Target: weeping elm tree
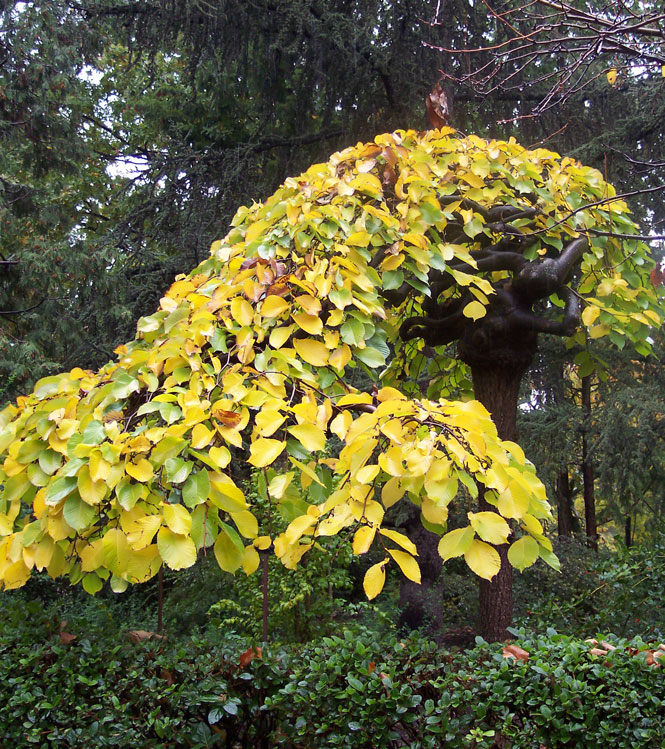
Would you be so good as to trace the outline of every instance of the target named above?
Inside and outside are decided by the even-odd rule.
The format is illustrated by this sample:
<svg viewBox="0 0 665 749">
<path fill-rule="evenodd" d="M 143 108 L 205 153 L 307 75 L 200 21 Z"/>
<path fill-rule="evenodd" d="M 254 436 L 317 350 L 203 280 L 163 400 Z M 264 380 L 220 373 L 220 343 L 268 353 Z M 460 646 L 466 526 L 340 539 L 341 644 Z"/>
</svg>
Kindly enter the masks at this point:
<svg viewBox="0 0 665 749">
<path fill-rule="evenodd" d="M 259 566 L 259 551 L 272 551 L 291 569 L 308 553 L 326 554 L 326 538 L 339 534 L 351 539 L 355 554 L 378 554 L 363 581 L 369 599 L 379 594 L 388 571 L 399 570 L 411 581 L 420 582 L 418 550 L 410 537 L 390 526 L 388 508 L 401 501 L 417 505 L 423 525 L 441 536 L 437 549 L 444 560 L 460 556 L 481 579 L 481 632 L 491 640 L 502 636 L 510 618 L 511 565 L 521 570 L 539 559 L 557 565 L 541 522 L 551 516 L 543 485 L 513 439 L 518 385 L 541 333 L 564 336 L 586 356 L 588 342 L 605 335 L 621 347 L 628 340 L 646 354 L 651 327 L 662 323 L 662 308 L 648 277 L 654 265 L 644 244 L 620 237 L 635 231 L 626 207 L 597 171 L 542 149 L 527 151 L 515 142 L 487 141 L 444 128 L 422 133 L 400 131 L 345 150 L 287 182 L 263 204 L 240 208 L 225 239 L 213 243 L 210 257 L 187 276 L 178 277 L 154 314 L 139 320 L 136 339 L 116 349 L 117 359 L 96 372 L 80 369 L 44 379 L 1 413 L 0 577 L 8 590 L 25 584 L 34 569 L 65 576 L 94 594 L 108 580 L 115 592 L 153 577 L 163 564 L 173 569 L 187 568 L 210 546 L 222 570 L 250 574 Z M 446 378 L 429 376 L 427 367 L 448 371 L 449 344 L 456 341 L 459 359 L 470 368 L 477 401 L 445 401 Z M 447 528 L 449 505 L 477 500 L 465 527 Z M 360 369 L 375 383 L 367 393 L 351 385 Z M 261 514 L 248 498 L 256 492 L 263 498 Z M 430 378 L 425 398 L 413 386 Z"/>
</svg>

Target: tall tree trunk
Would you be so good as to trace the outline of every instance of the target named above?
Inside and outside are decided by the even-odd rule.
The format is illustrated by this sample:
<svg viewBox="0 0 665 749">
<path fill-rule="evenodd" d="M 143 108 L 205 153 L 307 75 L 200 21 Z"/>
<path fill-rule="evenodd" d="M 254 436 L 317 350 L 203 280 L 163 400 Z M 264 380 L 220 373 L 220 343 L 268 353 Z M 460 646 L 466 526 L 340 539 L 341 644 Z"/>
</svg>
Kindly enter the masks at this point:
<svg viewBox="0 0 665 749">
<path fill-rule="evenodd" d="M 590 452 L 589 432 L 591 427 L 591 375 L 582 378 L 582 406 L 584 417 L 584 421 L 582 429 L 582 463 L 583 491 L 585 514 L 585 528 L 588 545 L 596 551 L 598 547 L 598 538 L 595 502 L 593 462 Z"/>
<path fill-rule="evenodd" d="M 579 531 L 579 523 L 573 509 L 573 501 L 568 468 L 564 467 L 558 474 L 556 482 L 557 508 L 557 529 L 559 537 L 569 537 L 575 532 Z"/>
<path fill-rule="evenodd" d="M 524 368 L 496 363 L 492 366 L 472 366 L 472 377 L 475 397 L 488 409 L 496 426 L 500 438 L 506 440 L 515 440 L 518 394 Z M 504 640 L 509 636 L 506 630 L 512 620 L 512 595 L 513 575 L 512 568 L 507 558 L 508 544 L 503 544 L 495 547 L 501 559 L 501 569 L 491 581 L 481 579 L 479 587 L 479 633 L 489 642 Z M 492 511 L 496 509 L 485 500 L 481 486 L 478 501 L 478 511 Z"/>
<path fill-rule="evenodd" d="M 632 519 L 631 515 L 627 515 L 625 519 L 625 527 L 624 531 L 625 535 L 625 542 L 626 548 L 630 548 L 632 545 Z"/>
</svg>

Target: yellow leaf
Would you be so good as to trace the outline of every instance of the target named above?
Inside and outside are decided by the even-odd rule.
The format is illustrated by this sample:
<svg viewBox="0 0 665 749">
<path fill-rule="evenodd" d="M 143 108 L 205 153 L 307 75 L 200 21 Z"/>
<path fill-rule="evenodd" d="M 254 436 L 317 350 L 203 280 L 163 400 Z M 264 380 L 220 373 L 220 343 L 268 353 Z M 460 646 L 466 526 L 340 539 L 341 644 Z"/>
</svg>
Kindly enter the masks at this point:
<svg viewBox="0 0 665 749">
<path fill-rule="evenodd" d="M 28 580 L 30 576 L 30 570 L 25 564 L 22 558 L 5 568 L 2 578 L 5 590 L 12 590 L 23 586 Z"/>
<path fill-rule="evenodd" d="M 323 324 L 321 320 L 318 316 L 310 315 L 306 313 L 299 313 L 292 316 L 294 321 L 304 331 L 312 335 L 318 335 L 322 333 L 323 329 Z"/>
<path fill-rule="evenodd" d="M 199 423 L 193 429 L 191 435 L 191 447 L 195 449 L 200 449 L 207 446 L 213 438 L 215 433 L 203 424 Z"/>
<path fill-rule="evenodd" d="M 45 536 L 39 543 L 36 548 L 35 555 L 35 566 L 40 572 L 50 564 L 54 551 L 55 543 L 49 536 Z M 101 551 L 101 558 L 96 567 L 103 565 L 103 554 L 102 539 L 99 539 L 97 548 Z M 91 547 L 86 546 L 81 553 L 81 558 L 83 563 L 85 550 Z M 84 568 L 82 563 L 82 570 Z"/>
<path fill-rule="evenodd" d="M 398 477 L 391 477 L 384 485 L 381 492 L 381 499 L 383 504 L 386 509 L 390 507 L 400 500 L 405 493 L 405 489 Z"/>
<path fill-rule="evenodd" d="M 309 338 L 304 339 L 295 339 L 293 343 L 295 349 L 300 358 L 309 364 L 316 367 L 325 366 L 328 362 L 329 353 L 327 348 L 324 343 Z"/>
<path fill-rule="evenodd" d="M 271 464 L 283 452 L 287 442 L 274 439 L 266 438 L 259 438 L 250 443 L 250 457 L 247 462 L 256 467 L 264 467 Z"/>
<path fill-rule="evenodd" d="M 243 557 L 242 564 L 243 571 L 249 576 L 255 572 L 259 565 L 260 561 L 260 557 L 254 546 L 247 546 Z"/>
<path fill-rule="evenodd" d="M 247 244 L 251 243 L 259 237 L 263 235 L 270 226 L 269 222 L 264 220 L 258 220 L 249 224 L 244 239 Z"/>
<path fill-rule="evenodd" d="M 291 335 L 295 328 L 294 324 L 289 326 L 279 327 L 272 330 L 269 337 L 270 346 L 275 349 L 281 348 Z"/>
<path fill-rule="evenodd" d="M 581 317 L 584 325 L 589 328 L 591 327 L 597 318 L 600 312 L 599 308 L 595 306 L 589 305 L 583 310 Z"/>
<path fill-rule="evenodd" d="M 366 193 L 374 197 L 382 197 L 382 186 L 378 178 L 372 174 L 366 173 L 360 173 L 351 182 L 351 186 L 356 189 Z"/>
<path fill-rule="evenodd" d="M 423 500 L 421 507 L 421 511 L 425 520 L 432 524 L 443 525 L 447 522 L 448 514 L 448 508 L 445 506 L 439 506 L 429 498 L 425 497 Z"/>
<path fill-rule="evenodd" d="M 421 249 L 427 249 L 429 246 L 429 240 L 422 234 L 411 233 L 407 233 L 402 236 L 403 241 L 418 247 Z"/>
<path fill-rule="evenodd" d="M 496 513 L 491 511 L 484 511 L 476 513 L 469 512 L 468 515 L 471 525 L 481 539 L 492 544 L 502 544 L 506 543 L 510 532 L 510 528 L 506 520 Z"/>
<path fill-rule="evenodd" d="M 347 344 L 341 344 L 343 345 L 330 353 L 329 364 L 339 371 L 342 371 L 351 359 L 351 350 Z"/>
<path fill-rule="evenodd" d="M 497 502 L 497 508 L 503 517 L 520 519 L 527 511 L 530 503 L 530 499 L 529 495 L 525 489 L 515 481 L 510 481 L 508 486 L 499 496 Z"/>
<path fill-rule="evenodd" d="M 105 496 L 107 491 L 107 485 L 102 481 L 93 481 L 91 477 L 89 467 L 84 465 L 79 471 L 77 478 L 77 487 L 82 500 L 90 505 L 96 505 L 100 503 Z"/>
<path fill-rule="evenodd" d="M 408 537 L 403 534 L 393 530 L 382 528 L 379 531 L 381 535 L 391 540 L 400 545 L 400 546 L 411 554 L 417 556 L 417 550 L 416 546 Z"/>
<path fill-rule="evenodd" d="M 272 478 L 268 486 L 268 494 L 275 499 L 281 499 L 292 480 L 294 475 L 291 471 L 285 474 L 279 474 Z"/>
<path fill-rule="evenodd" d="M 371 239 L 371 235 L 366 231 L 363 230 L 352 233 L 345 242 L 346 245 L 352 246 L 367 247 Z"/>
<path fill-rule="evenodd" d="M 326 443 L 326 436 L 322 429 L 313 424 L 305 423 L 290 427 L 286 430 L 291 434 L 310 452 L 323 450 Z"/>
<path fill-rule="evenodd" d="M 259 536 L 254 541 L 254 546 L 260 550 L 265 550 L 269 549 L 272 543 L 272 539 L 268 536 Z"/>
<path fill-rule="evenodd" d="M 125 472 L 133 478 L 142 483 L 144 483 L 152 478 L 154 474 L 154 470 L 152 464 L 146 459 L 144 458 L 135 463 L 128 461 L 125 466 Z"/>
<path fill-rule="evenodd" d="M 210 459 L 217 469 L 223 469 L 230 463 L 231 457 L 229 450 L 225 447 L 218 447 L 214 446 L 209 449 L 208 454 Z"/>
<path fill-rule="evenodd" d="M 110 528 L 103 537 L 104 566 L 115 575 L 122 576 L 126 568 L 129 552 L 127 537 L 119 528 Z"/>
<path fill-rule="evenodd" d="M 303 294 L 295 298 L 295 302 L 299 304 L 308 315 L 318 315 L 321 311 L 322 308 L 321 303 L 317 298 L 309 294 Z"/>
<path fill-rule="evenodd" d="M 421 581 L 421 574 L 419 566 L 414 557 L 405 552 L 393 549 L 387 549 L 388 553 L 393 557 L 406 577 L 419 585 Z"/>
<path fill-rule="evenodd" d="M 486 308 L 481 302 L 477 301 L 472 301 L 465 306 L 463 310 L 463 315 L 474 320 L 474 321 L 483 317 L 486 315 Z"/>
<path fill-rule="evenodd" d="M 445 534 L 440 540 L 438 546 L 438 554 L 446 561 L 451 558 L 463 555 L 469 550 L 474 539 L 474 532 L 472 526 L 453 530 Z"/>
<path fill-rule="evenodd" d="M 91 572 L 103 566 L 105 558 L 104 551 L 104 538 L 100 538 L 84 546 L 80 553 L 82 571 L 87 572 Z M 46 566 L 50 560 L 53 551 L 52 547 L 49 551 L 48 560 L 43 564 L 38 566 Z"/>
<path fill-rule="evenodd" d="M 241 297 L 234 297 L 230 306 L 232 316 L 240 326 L 244 327 L 252 324 L 254 316 L 254 311 L 249 302 Z"/>
<path fill-rule="evenodd" d="M 272 318 L 277 317 L 290 308 L 290 303 L 280 296 L 274 295 L 268 295 L 263 302 L 260 311 L 261 316 L 265 318 Z"/>
<path fill-rule="evenodd" d="M 611 68 L 613 69 L 608 70 L 606 74 L 607 79 L 610 85 L 614 85 L 617 79 L 617 69 L 615 68 Z"/>
<path fill-rule="evenodd" d="M 354 535 L 352 546 L 353 550 L 353 553 L 358 555 L 366 553 L 369 549 L 374 539 L 376 532 L 376 528 L 369 525 L 364 525 L 359 528 Z"/>
<path fill-rule="evenodd" d="M 491 546 L 485 542 L 474 539 L 469 549 L 465 554 L 465 560 L 470 569 L 479 576 L 485 579 L 490 580 L 499 572 L 501 564 L 500 558 L 498 552 Z"/>
<path fill-rule="evenodd" d="M 363 583 L 363 587 L 368 600 L 371 600 L 377 596 L 381 591 L 385 582 L 385 566 L 388 561 L 386 557 L 383 561 L 374 565 L 368 569 L 364 577 Z"/>
<path fill-rule="evenodd" d="M 235 531 L 227 531 L 223 526 L 214 544 L 214 554 L 221 569 L 228 572 L 234 573 L 242 566 L 245 556 L 245 549 L 239 538 L 234 538 Z"/>
<path fill-rule="evenodd" d="M 588 334 L 591 339 L 597 339 L 604 336 L 609 334 L 610 330 L 610 325 L 603 323 L 601 324 L 595 325 L 589 329 Z"/>
<path fill-rule="evenodd" d="M 288 545 L 293 545 L 310 529 L 316 524 L 317 519 L 308 514 L 306 515 L 302 515 L 294 519 L 289 525 L 283 535 Z"/>
<path fill-rule="evenodd" d="M 258 530 L 258 523 L 256 518 L 250 511 L 245 510 L 243 511 L 230 513 L 232 519 L 241 535 L 246 538 L 253 539 L 257 536 Z"/>
<path fill-rule="evenodd" d="M 174 533 L 187 535 L 191 532 L 192 520 L 191 516 L 187 509 L 182 505 L 168 504 L 163 504 L 162 513 L 165 523 Z"/>
</svg>

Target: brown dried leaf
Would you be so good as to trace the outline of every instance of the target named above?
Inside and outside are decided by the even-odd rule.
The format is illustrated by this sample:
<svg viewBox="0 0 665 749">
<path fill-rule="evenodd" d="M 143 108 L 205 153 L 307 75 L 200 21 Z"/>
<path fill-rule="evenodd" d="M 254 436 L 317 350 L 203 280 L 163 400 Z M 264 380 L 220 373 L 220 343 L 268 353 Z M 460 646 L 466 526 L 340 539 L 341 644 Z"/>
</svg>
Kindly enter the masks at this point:
<svg viewBox="0 0 665 749">
<path fill-rule="evenodd" d="M 59 636 L 61 644 L 66 645 L 71 645 L 77 638 L 77 636 L 63 631 L 59 631 Z"/>
<path fill-rule="evenodd" d="M 394 167 L 397 163 L 398 157 L 394 150 L 390 147 L 387 147 L 383 150 L 382 155 L 389 166 Z"/>
<path fill-rule="evenodd" d="M 516 660 L 520 660 L 527 661 L 529 658 L 529 653 L 523 649 L 515 645 L 508 645 L 503 648 L 502 652 L 503 658 L 515 658 Z"/>
<path fill-rule="evenodd" d="M 655 267 L 651 272 L 650 277 L 651 281 L 654 286 L 665 284 L 665 274 L 659 267 Z"/>
<path fill-rule="evenodd" d="M 389 187 L 393 187 L 396 183 L 398 178 L 394 168 L 388 164 L 384 166 L 382 173 L 382 181 L 383 185 Z"/>
<path fill-rule="evenodd" d="M 267 295 L 275 295 L 283 297 L 290 293 L 291 289 L 289 284 L 286 279 L 282 278 L 275 281 L 275 283 L 271 284 L 267 291 Z"/>
<path fill-rule="evenodd" d="M 242 418 L 241 414 L 232 411 L 224 410 L 219 410 L 214 410 L 213 414 L 225 427 L 234 428 L 238 426 Z"/>
<path fill-rule="evenodd" d="M 435 87 L 428 95 L 426 101 L 426 106 L 429 122 L 433 128 L 442 128 L 448 124 L 450 115 L 448 101 L 440 82 L 438 82 Z"/>
<path fill-rule="evenodd" d="M 255 658 L 262 658 L 262 648 L 256 648 L 251 647 L 241 654 L 239 658 L 239 663 L 242 668 L 246 668 L 249 664 Z"/>
<path fill-rule="evenodd" d="M 132 630 L 128 632 L 128 636 L 130 640 L 135 643 L 138 643 L 142 641 L 153 639 L 159 639 L 163 640 L 167 639 L 165 636 L 157 633 L 143 630 Z"/>
</svg>

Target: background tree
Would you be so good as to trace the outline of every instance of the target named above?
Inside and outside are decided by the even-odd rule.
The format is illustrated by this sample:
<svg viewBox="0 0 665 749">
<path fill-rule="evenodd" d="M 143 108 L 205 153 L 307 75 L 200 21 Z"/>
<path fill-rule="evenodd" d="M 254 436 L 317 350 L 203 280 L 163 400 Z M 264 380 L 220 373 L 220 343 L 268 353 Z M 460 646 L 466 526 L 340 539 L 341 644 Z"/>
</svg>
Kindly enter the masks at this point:
<svg viewBox="0 0 665 749">
<path fill-rule="evenodd" d="M 621 186 L 621 192 L 640 192 L 631 200 L 637 212 L 653 226 L 663 226 L 662 193 L 664 156 L 662 135 L 665 41 L 662 10 L 658 2 L 564 2 L 545 0 L 527 3 L 518 0 L 499 4 L 483 3 L 487 15 L 486 36 L 478 43 L 458 34 L 449 45 L 441 45 L 443 73 L 458 85 L 468 88 L 457 98 L 482 100 L 497 96 L 493 119 L 516 124 L 524 141 L 535 142 L 546 136 L 553 146 L 599 168 L 605 176 Z M 654 235 L 664 234 L 656 228 Z"/>
<path fill-rule="evenodd" d="M 135 319 L 153 309 L 175 274 L 202 261 L 214 239 L 222 235 L 238 205 L 270 195 L 285 178 L 322 159 L 335 148 L 382 131 L 422 121 L 422 101 L 436 72 L 438 54 L 421 46 L 422 18 L 430 16 L 427 1 L 306 3 L 180 2 L 117 3 L 107 0 L 5 3 L 1 11 L 0 111 L 2 215 L 0 310 L 8 313 L 0 321 L 1 403 L 27 390 L 40 377 L 78 363 L 96 367 L 106 361 L 117 344 L 131 337 Z"/>
</svg>

